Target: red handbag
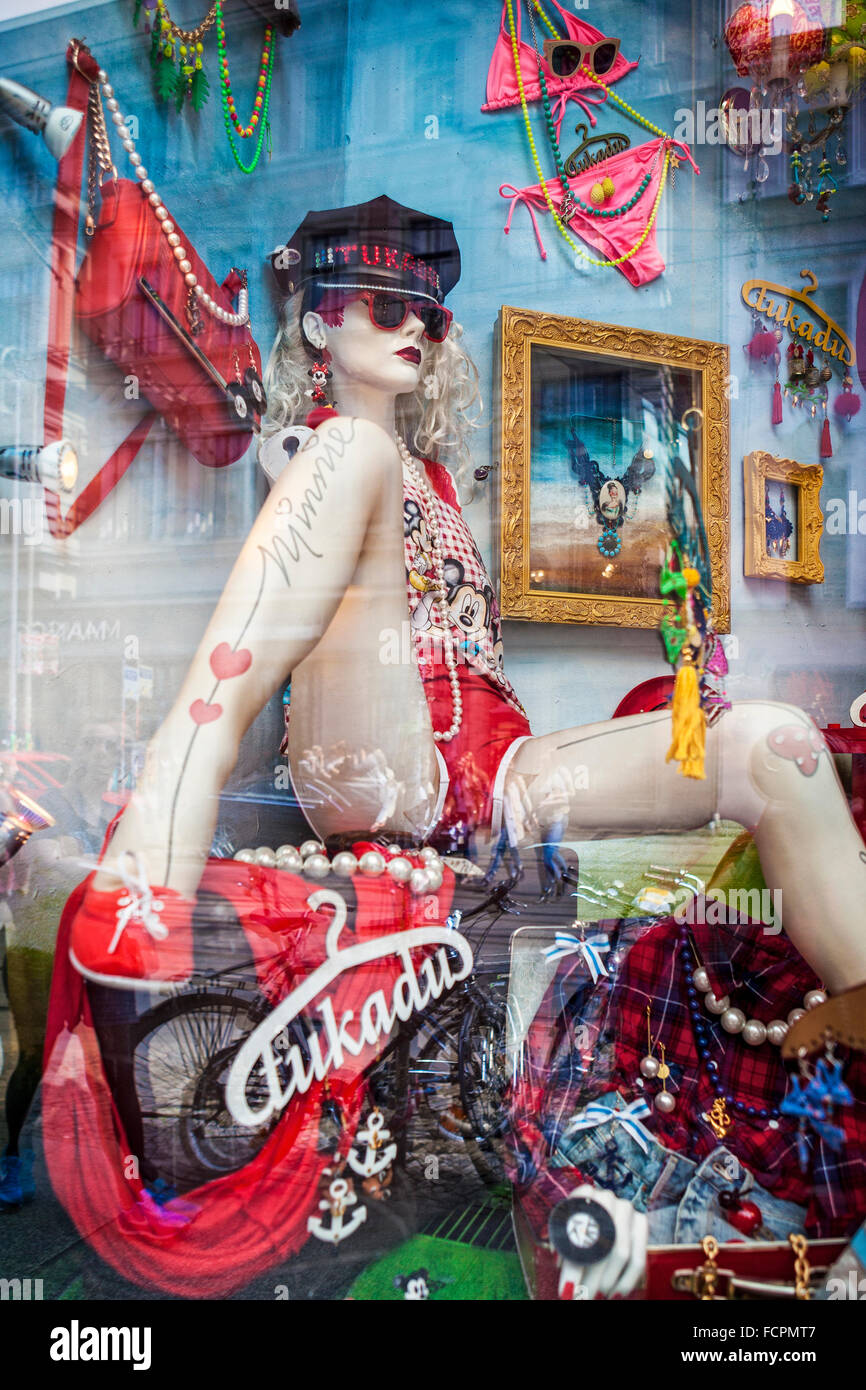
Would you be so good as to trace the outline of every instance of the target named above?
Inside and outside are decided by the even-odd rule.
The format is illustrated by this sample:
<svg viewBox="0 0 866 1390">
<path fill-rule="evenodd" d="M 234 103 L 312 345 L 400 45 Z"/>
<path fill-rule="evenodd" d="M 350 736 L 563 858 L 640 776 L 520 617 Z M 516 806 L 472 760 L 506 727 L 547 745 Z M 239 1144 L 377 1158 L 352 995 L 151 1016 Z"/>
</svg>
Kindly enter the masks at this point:
<svg viewBox="0 0 866 1390">
<path fill-rule="evenodd" d="M 103 185 L 100 217 L 76 282 L 75 316 L 82 329 L 125 374 L 137 377 L 140 390 L 200 463 L 216 468 L 235 462 L 249 446 L 249 429 L 239 426 L 226 393 L 211 378 L 142 293 L 138 279 L 146 279 L 184 330 L 191 332 L 186 312 L 190 293 L 159 222 L 136 181 L 116 178 Z M 248 327 L 232 327 L 202 312 L 195 343 L 227 382 L 240 381 L 249 366 L 259 375 L 262 363 Z M 220 288 L 176 221 L 172 220 L 199 284 L 225 310 L 234 311 L 229 292 L 243 283 L 234 272 Z"/>
<path fill-rule="evenodd" d="M 94 140 L 98 152 L 91 152 L 91 174 L 95 177 L 95 157 L 104 176 L 100 213 L 77 278 L 75 272 L 84 148 L 82 139 L 75 140 L 59 164 L 53 233 L 51 293 L 44 442 L 61 437 L 73 312 L 84 332 L 126 376 L 136 378 L 139 392 L 152 406 L 63 517 L 58 495 L 46 489 L 46 509 L 52 536 L 64 539 L 92 514 L 121 478 L 139 450 L 158 412 L 199 462 L 215 468 L 235 462 L 248 448 L 254 416 L 241 402 L 240 411 L 219 379 L 241 392 L 245 373 L 261 374 L 261 358 L 248 324 L 232 325 L 198 307 L 151 204 L 138 182 L 118 178 L 111 165 L 103 126 L 103 138 Z M 66 54 L 71 66 L 67 104 L 77 110 L 102 111 L 96 99 L 99 66 L 85 45 L 73 39 Z M 186 257 L 203 290 L 224 312 L 235 313 L 232 297 L 243 285 L 243 277 L 234 269 L 220 287 L 175 222 Z M 165 317 L 142 290 L 142 280 L 163 306 Z"/>
<path fill-rule="evenodd" d="M 716 1246 L 716 1255 L 709 1255 L 701 1245 L 656 1246 L 648 1248 L 645 1277 L 642 1286 L 627 1296 L 632 1300 L 676 1301 L 700 1299 L 798 1299 L 804 1297 L 804 1288 L 813 1289 L 824 1281 L 829 1268 L 845 1249 L 848 1241 L 839 1238 L 803 1241 L 805 1262 L 799 1266 L 789 1241 L 735 1241 Z M 531 1299 L 541 1301 L 557 1301 L 560 1267 L 553 1249 L 539 1241 L 517 1197 L 513 1206 L 514 1229 L 522 1268 Z"/>
</svg>

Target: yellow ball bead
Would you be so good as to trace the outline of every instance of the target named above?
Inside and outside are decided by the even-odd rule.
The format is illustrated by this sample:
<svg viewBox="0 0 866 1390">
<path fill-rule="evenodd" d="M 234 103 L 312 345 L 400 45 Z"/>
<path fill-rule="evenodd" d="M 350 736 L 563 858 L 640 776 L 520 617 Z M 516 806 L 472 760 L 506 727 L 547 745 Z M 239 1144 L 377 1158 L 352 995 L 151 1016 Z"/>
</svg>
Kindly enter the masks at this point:
<svg viewBox="0 0 866 1390">
<path fill-rule="evenodd" d="M 603 185 L 597 182 L 592 187 L 590 191 L 590 200 L 593 204 L 598 205 L 604 201 L 605 195 Z"/>
<path fill-rule="evenodd" d="M 609 198 L 615 193 L 615 186 L 613 180 L 607 175 L 603 180 L 601 185 L 604 197 Z"/>
</svg>

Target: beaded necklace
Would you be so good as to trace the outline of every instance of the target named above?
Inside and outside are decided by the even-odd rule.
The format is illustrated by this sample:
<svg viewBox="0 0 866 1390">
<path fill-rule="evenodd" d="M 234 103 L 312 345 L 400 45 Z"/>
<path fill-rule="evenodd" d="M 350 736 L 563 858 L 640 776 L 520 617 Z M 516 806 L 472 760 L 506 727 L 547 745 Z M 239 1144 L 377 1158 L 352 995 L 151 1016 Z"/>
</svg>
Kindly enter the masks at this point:
<svg viewBox="0 0 866 1390">
<path fill-rule="evenodd" d="M 249 126 L 243 127 L 239 124 L 229 78 L 228 62 L 225 49 L 225 35 L 220 0 L 215 0 L 220 58 L 220 83 L 224 120 L 226 132 L 236 165 L 244 174 L 252 174 L 258 165 L 264 137 L 267 133 L 269 156 L 270 152 L 270 129 L 268 117 L 271 82 L 273 73 L 273 59 L 271 46 L 273 32 L 272 25 L 266 28 L 258 81 L 258 89 Z M 260 127 L 255 151 L 251 160 L 247 165 L 242 161 L 234 140 L 233 127 L 243 139 L 251 137 L 258 123 Z"/>
<path fill-rule="evenodd" d="M 435 599 L 441 629 L 445 633 L 444 656 L 450 687 L 452 703 L 452 720 L 448 729 L 432 731 L 435 742 L 449 742 L 457 736 L 462 723 L 462 698 L 452 633 L 450 612 L 447 601 L 448 593 L 444 570 L 444 559 L 440 541 L 439 516 L 435 495 L 424 474 L 423 465 L 419 465 L 413 457 L 403 439 L 397 434 L 396 443 L 405 468 L 426 503 L 426 513 L 424 518 L 431 541 L 431 548 L 436 580 Z"/>
<path fill-rule="evenodd" d="M 700 1063 L 706 1073 L 715 1098 L 707 1119 L 717 1138 L 723 1139 L 734 1122 L 728 1107 L 738 1115 L 754 1122 L 766 1122 L 770 1128 L 778 1128 L 782 1111 L 779 1106 L 756 1107 L 748 1105 L 727 1092 L 719 1077 L 719 1065 L 710 1055 L 711 1037 L 709 1023 L 702 1011 L 698 984 L 694 982 L 692 967 L 692 949 L 687 925 L 682 924 L 679 930 L 678 949 L 684 974 L 684 983 L 694 1039 Z"/>
<path fill-rule="evenodd" d="M 273 29 L 270 25 L 266 27 L 253 110 L 249 122 L 245 127 L 238 119 L 230 80 L 225 31 L 220 0 L 216 0 L 215 7 L 220 68 L 220 79 L 227 107 L 235 130 L 241 138 L 251 138 L 263 112 L 267 121 L 265 94 L 269 89 L 269 77 L 272 60 L 272 43 Z"/>
<path fill-rule="evenodd" d="M 542 171 L 531 126 L 521 71 L 514 13 L 513 0 L 506 0 L 513 59 L 524 122 L 534 165 L 547 206 L 560 233 L 575 255 L 594 265 L 604 267 L 615 267 L 633 257 L 645 243 L 653 226 L 667 179 L 671 158 L 670 149 L 665 150 L 662 172 L 658 190 L 645 228 L 635 245 L 617 258 L 606 260 L 591 257 L 578 246 L 567 230 L 561 213 L 555 206 Z M 584 66 L 580 71 L 596 85 L 602 88 L 616 103 L 639 123 L 665 139 L 669 137 L 635 111 Z M 570 190 L 566 181 L 564 185 L 564 193 L 569 196 Z"/>
<path fill-rule="evenodd" d="M 559 212 L 565 222 L 571 216 L 575 205 L 593 217 L 612 218 L 631 210 L 644 194 L 655 172 L 658 156 L 645 175 L 633 196 L 619 207 L 606 209 L 584 201 L 570 188 L 553 118 L 551 104 L 535 29 L 533 0 L 527 0 L 530 24 L 537 60 L 539 81 L 549 140 L 564 194 L 563 202 Z M 610 194 L 605 188 L 598 202 Z M 604 181 L 611 184 L 610 192 L 614 191 L 612 181 L 608 179 Z M 546 19 L 540 8 L 538 13 Z M 607 94 L 614 95 L 608 87 Z"/>
<path fill-rule="evenodd" d="M 156 0 L 156 15 L 147 21 L 151 28 L 151 63 L 154 70 L 157 100 L 163 101 L 174 100 L 179 112 L 188 98 L 194 110 L 199 111 L 208 99 L 209 85 L 203 69 L 203 50 L 202 37 L 215 23 L 216 5 L 212 4 L 204 20 L 195 28 L 187 30 L 176 24 L 169 13 L 164 0 Z M 141 11 L 141 0 L 136 0 L 134 23 L 137 24 Z M 151 3 L 144 6 L 148 11 L 154 8 Z"/>
</svg>

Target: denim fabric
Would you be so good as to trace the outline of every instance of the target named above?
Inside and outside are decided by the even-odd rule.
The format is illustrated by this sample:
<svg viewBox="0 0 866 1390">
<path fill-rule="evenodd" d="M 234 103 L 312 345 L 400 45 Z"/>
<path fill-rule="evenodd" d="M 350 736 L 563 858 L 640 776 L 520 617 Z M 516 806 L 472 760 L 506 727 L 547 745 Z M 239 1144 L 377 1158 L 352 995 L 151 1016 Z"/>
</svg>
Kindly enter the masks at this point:
<svg viewBox="0 0 866 1390">
<path fill-rule="evenodd" d="M 638 1210 L 648 1213 L 650 1244 L 695 1244 L 708 1234 L 721 1241 L 743 1239 L 743 1233 L 730 1224 L 718 1199 L 723 1190 L 736 1189 L 741 1199 L 754 1202 L 762 1212 L 763 1226 L 752 1238 L 785 1240 L 790 1233 L 804 1231 L 806 1207 L 776 1198 L 759 1186 L 732 1152 L 721 1144 L 699 1163 L 664 1148 L 650 1134 L 645 1134 L 646 1152 L 621 1123 L 613 1122 L 575 1133 L 566 1128 L 554 1158 L 554 1165 L 575 1167 L 590 1182 L 632 1202 Z M 626 1106 L 619 1093 L 609 1093 L 595 1102 L 617 1112 Z"/>
</svg>

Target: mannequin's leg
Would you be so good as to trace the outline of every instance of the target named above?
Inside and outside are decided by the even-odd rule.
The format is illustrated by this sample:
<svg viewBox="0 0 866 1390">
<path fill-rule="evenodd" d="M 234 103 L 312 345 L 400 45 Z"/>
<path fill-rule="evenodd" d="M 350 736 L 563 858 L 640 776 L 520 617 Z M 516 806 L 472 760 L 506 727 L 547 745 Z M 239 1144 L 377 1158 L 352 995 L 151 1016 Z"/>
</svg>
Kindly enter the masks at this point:
<svg viewBox="0 0 866 1390">
<path fill-rule="evenodd" d="M 524 826 L 525 834 L 544 834 L 568 803 L 568 833 L 578 840 L 686 830 L 704 825 L 715 813 L 746 826 L 754 835 L 768 887 L 780 892 L 785 932 L 832 991 L 866 980 L 866 854 L 827 749 L 812 721 L 796 707 L 760 702 L 739 703 L 707 732 L 706 780 L 682 778 L 676 764 L 664 762 L 671 738 L 670 713 L 660 712 L 591 725 L 529 740 L 518 749 L 505 784 L 522 795 L 509 797 L 511 807 L 521 801 L 530 808 Z"/>
<path fill-rule="evenodd" d="M 276 482 L 241 552 L 170 713 L 149 745 L 144 773 L 112 841 L 111 860 L 131 849 L 142 856 L 150 882 L 194 894 L 211 843 L 220 791 L 235 762 L 241 738 L 268 698 L 284 685 L 289 673 L 302 674 L 310 653 L 321 644 L 324 660 L 310 665 L 297 702 L 306 708 L 303 748 L 329 747 L 333 729 L 324 727 L 333 696 L 331 680 L 338 681 L 351 718 L 341 727 L 352 751 L 364 746 L 391 770 L 395 783 L 413 782 L 409 798 L 420 817 L 432 815 L 439 783 L 430 721 L 415 661 L 381 662 L 382 631 L 401 630 L 406 617 L 401 462 L 393 442 L 376 425 L 348 418 L 322 425 Z M 359 780 L 354 775 L 343 794 L 336 778 L 342 824 L 358 831 L 370 830 L 368 795 L 358 810 L 353 803 Z M 378 711 L 379 743 L 371 743 L 367 730 L 369 708 Z M 97 878 L 96 889 L 113 889 L 118 879 L 106 869 Z"/>
</svg>

